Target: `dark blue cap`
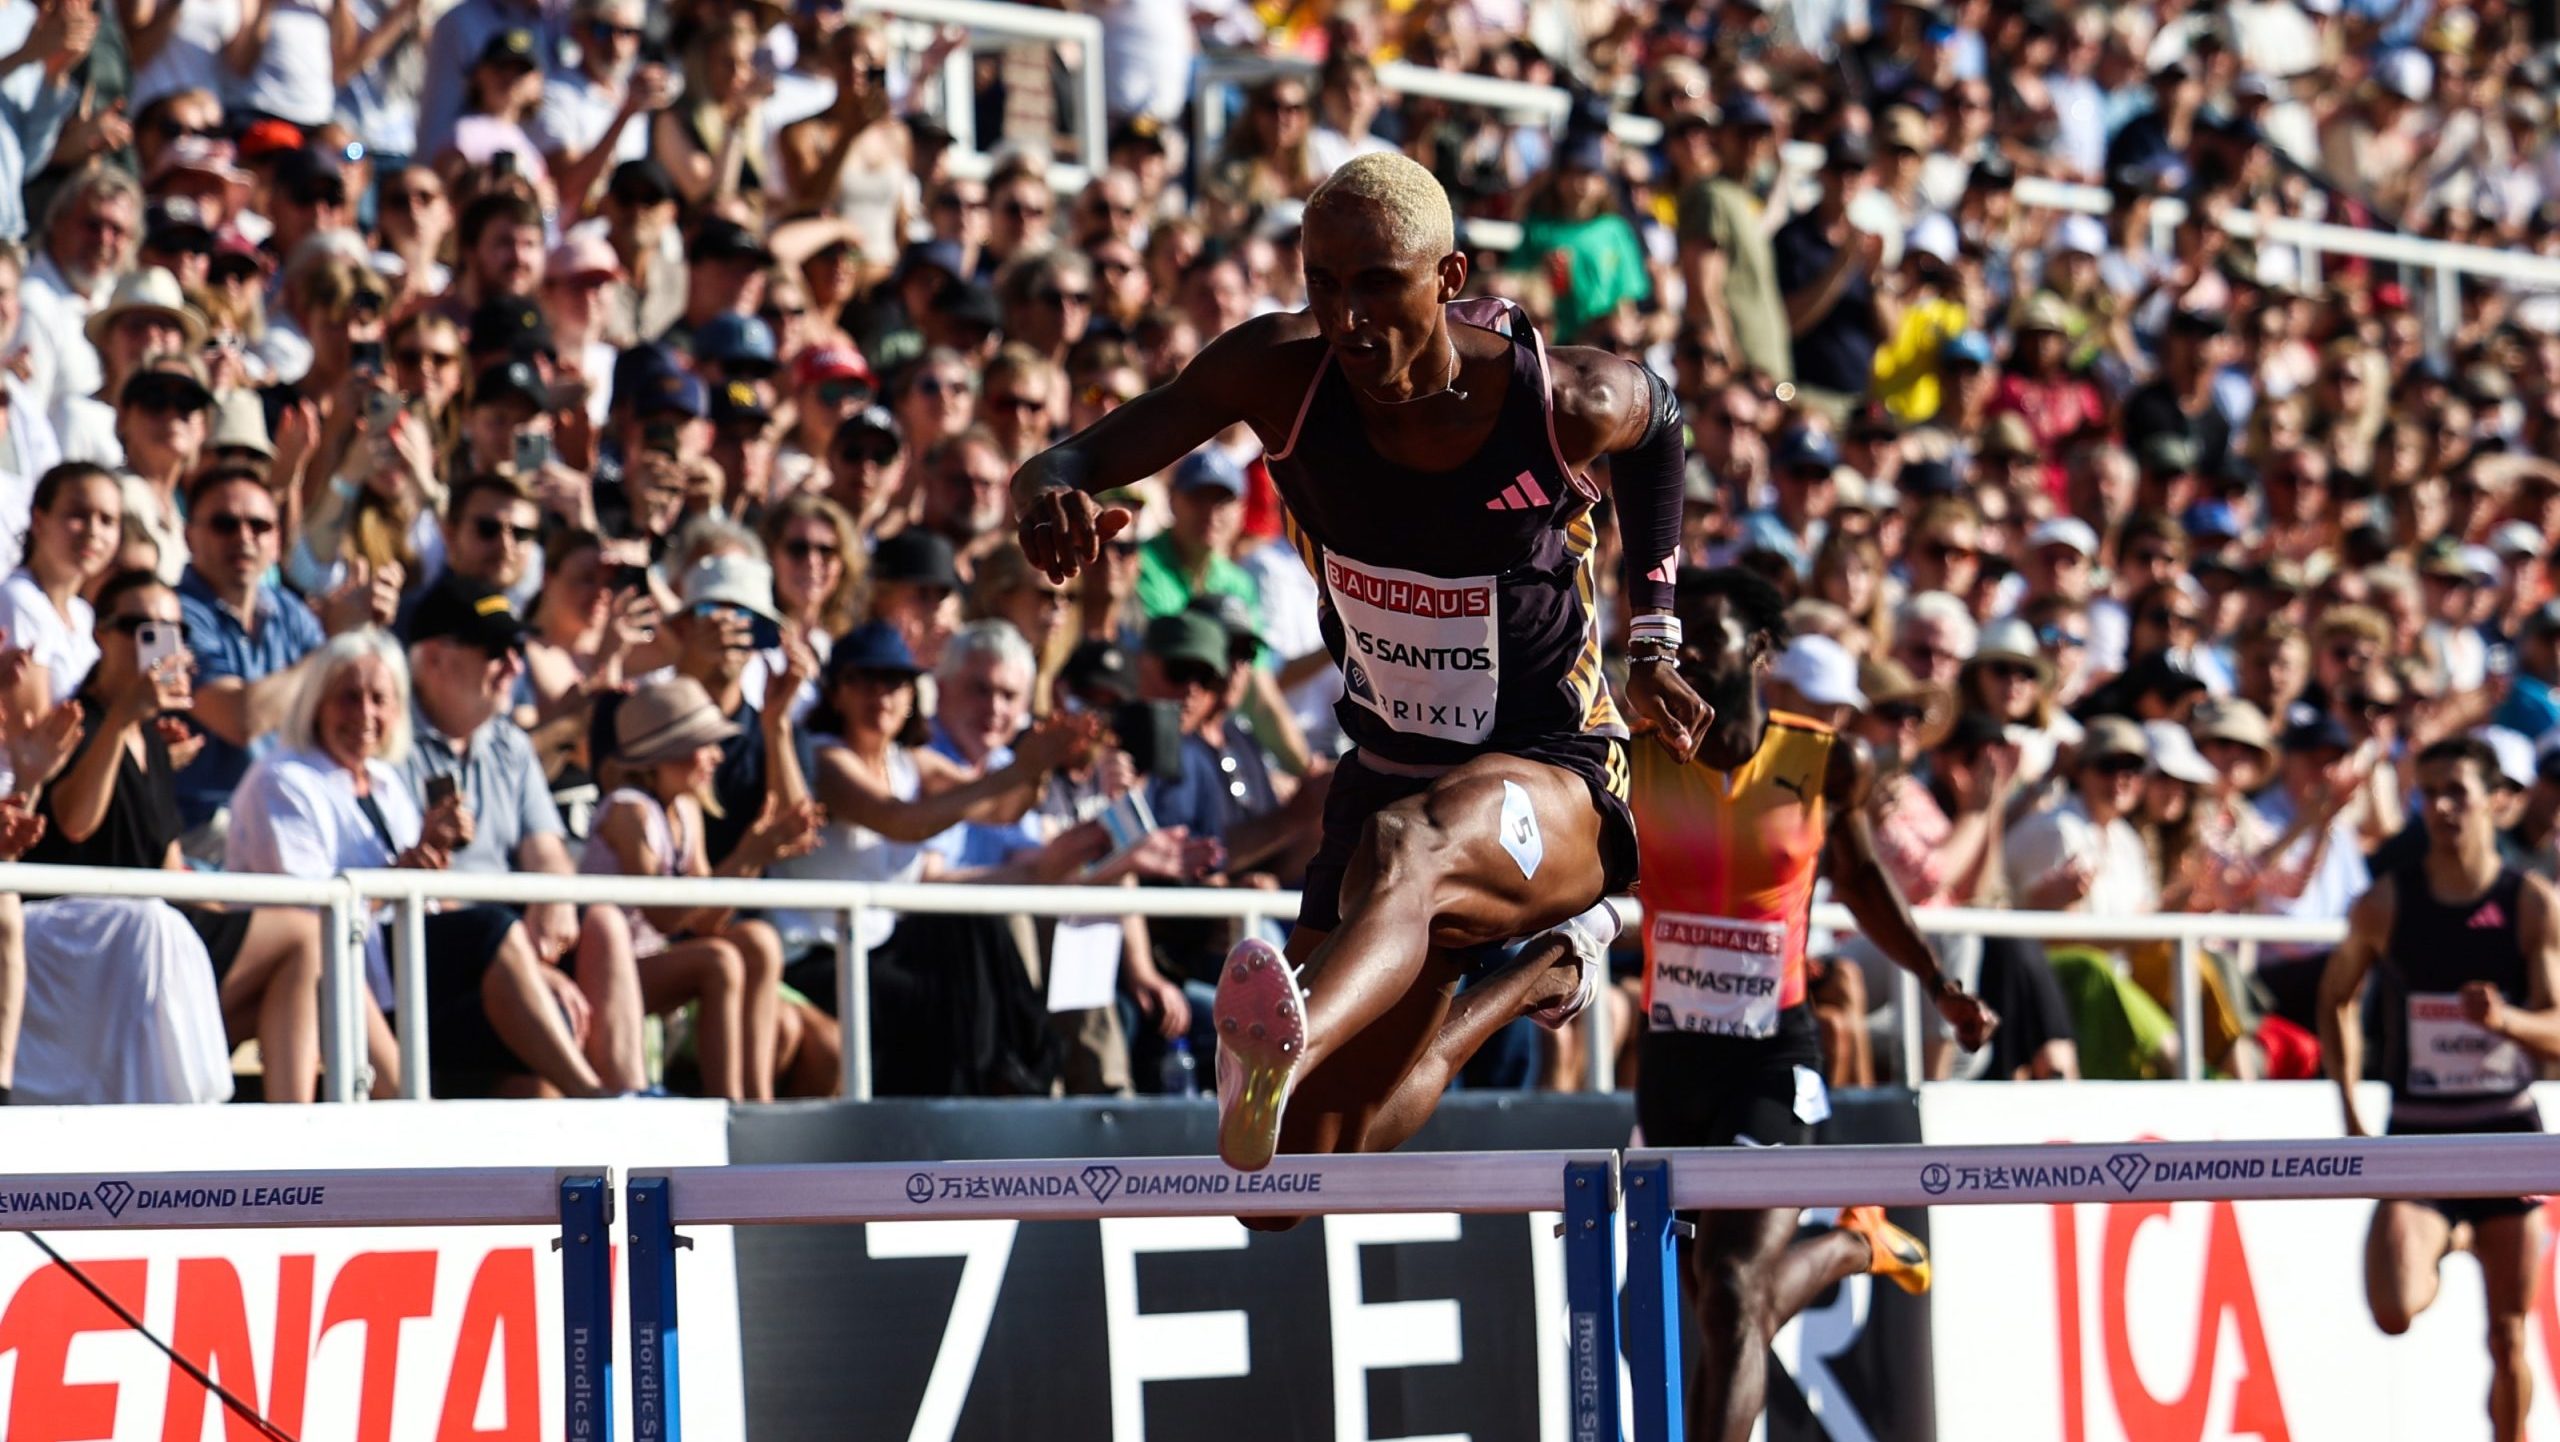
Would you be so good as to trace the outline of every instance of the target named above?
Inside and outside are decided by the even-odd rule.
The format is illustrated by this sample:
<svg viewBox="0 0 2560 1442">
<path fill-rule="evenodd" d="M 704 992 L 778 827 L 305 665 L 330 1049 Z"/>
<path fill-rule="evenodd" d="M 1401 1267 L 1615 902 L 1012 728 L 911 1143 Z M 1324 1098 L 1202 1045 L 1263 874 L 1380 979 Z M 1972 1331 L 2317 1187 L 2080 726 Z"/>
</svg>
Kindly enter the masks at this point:
<svg viewBox="0 0 2560 1442">
<path fill-rule="evenodd" d="M 631 406 L 661 376 L 680 373 L 684 368 L 672 351 L 661 345 L 637 345 L 621 352 L 615 360 L 611 381 L 611 396 L 616 405 Z"/>
<path fill-rule="evenodd" d="M 1605 131 L 1593 130 L 1569 135 L 1556 152 L 1555 168 L 1560 171 L 1572 169 L 1599 171 L 1606 169 L 1607 148 Z"/>
<path fill-rule="evenodd" d="M 1172 489 L 1177 492 L 1213 487 L 1241 497 L 1246 486 L 1242 469 L 1221 449 L 1213 445 L 1191 453 L 1175 469 Z"/>
<path fill-rule="evenodd" d="M 901 278 L 919 268 L 937 269 L 952 277 L 965 279 L 968 273 L 962 248 L 957 242 L 938 239 L 908 244 L 902 254 L 896 271 Z"/>
<path fill-rule="evenodd" d="M 2286 729 L 2281 738 L 2281 749 L 2288 752 L 2334 749 L 2342 752 L 2352 750 L 2354 743 L 2343 723 L 2334 716 L 2323 713 L 2297 721 Z"/>
<path fill-rule="evenodd" d="M 1819 468 L 1827 472 L 1840 464 L 1840 457 L 1836 444 L 1827 432 L 1808 428 L 1797 428 L 1781 438 L 1778 452 L 1774 459 L 1774 468 L 1780 471 Z"/>
<path fill-rule="evenodd" d="M 634 410 L 642 416 L 680 414 L 698 418 L 706 417 L 709 412 L 709 399 L 707 389 L 699 378 L 688 373 L 677 372 L 652 378 L 636 395 Z"/>
<path fill-rule="evenodd" d="M 2242 533 L 2236 514 L 2228 503 L 2218 500 L 2206 500 L 2190 505 L 2182 516 L 2182 525 L 2190 537 L 2234 538 Z"/>
<path fill-rule="evenodd" d="M 1734 97 L 1719 107 L 1718 119 L 1722 125 L 1752 128 L 1774 128 L 1774 117 L 1765 103 L 1755 94 L 1745 92 Z"/>
<path fill-rule="evenodd" d="M 835 642 L 829 654 L 826 670 L 831 679 L 855 672 L 891 673 L 912 676 L 922 672 L 901 632 L 887 622 L 871 621 L 856 627 Z"/>
<path fill-rule="evenodd" d="M 1954 466 L 1942 459 L 1924 459 L 1905 464 L 1897 474 L 1896 481 L 1897 489 L 1925 497 L 1960 494 L 1965 488 L 1964 481 Z"/>
<path fill-rule="evenodd" d="M 724 312 L 711 318 L 695 330 L 693 348 L 697 357 L 745 373 L 772 373 L 779 365 L 778 347 L 771 327 L 759 317 Z"/>
</svg>

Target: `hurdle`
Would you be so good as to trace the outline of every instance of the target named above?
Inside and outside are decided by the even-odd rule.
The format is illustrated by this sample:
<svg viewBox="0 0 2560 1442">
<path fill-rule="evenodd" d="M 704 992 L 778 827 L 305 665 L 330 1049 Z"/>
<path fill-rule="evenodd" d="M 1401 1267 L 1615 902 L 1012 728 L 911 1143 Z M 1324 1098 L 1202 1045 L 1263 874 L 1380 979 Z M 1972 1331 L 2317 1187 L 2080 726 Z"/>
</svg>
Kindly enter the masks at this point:
<svg viewBox="0 0 2560 1442">
<path fill-rule="evenodd" d="M 2560 1194 L 2560 1135 L 2472 1135 L 2349 1139 L 1962 1146 L 1910 1145 L 1628 1151 L 1621 1166 L 1628 1245 L 1626 1333 L 1631 1409 L 1636 1442 L 1685 1442 L 1677 1248 L 1683 1211 L 1799 1207 L 1979 1205 L 2260 1200 L 2409 1199 Z"/>
<path fill-rule="evenodd" d="M 920 1220 L 1045 1220 L 1396 1213 L 1513 1214 L 1560 1210 L 1565 1251 L 1570 1427 L 1574 1442 L 1617 1442 L 1620 1432 L 1616 1153 L 1596 1151 L 1283 1156 L 1261 1172 L 1243 1173 L 1205 1157 L 734 1166 L 633 1170 L 626 1180 L 627 1269 L 632 1335 L 630 1381 L 634 1442 L 681 1442 L 677 1260 L 682 1226 L 885 1223 Z"/>
<path fill-rule="evenodd" d="M 566 1437 L 576 1442 L 612 1442 L 613 1312 L 610 1233 L 614 1209 L 609 1168 L 502 1168 L 12 1174 L 0 1179 L 0 1228 L 28 1232 L 459 1226 L 557 1226 L 563 1288 L 563 1413 Z"/>
</svg>

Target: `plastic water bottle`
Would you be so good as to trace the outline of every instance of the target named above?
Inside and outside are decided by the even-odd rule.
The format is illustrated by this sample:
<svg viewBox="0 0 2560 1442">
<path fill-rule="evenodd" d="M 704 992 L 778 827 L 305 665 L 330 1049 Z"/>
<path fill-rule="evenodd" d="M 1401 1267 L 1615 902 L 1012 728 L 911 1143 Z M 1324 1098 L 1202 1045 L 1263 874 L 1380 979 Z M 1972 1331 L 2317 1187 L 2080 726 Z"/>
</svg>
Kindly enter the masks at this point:
<svg viewBox="0 0 2560 1442">
<path fill-rule="evenodd" d="M 1197 1097 L 1200 1093 L 1197 1063 L 1188 1037 L 1179 1037 L 1171 1042 L 1162 1060 L 1161 1079 L 1161 1094 L 1173 1097 Z"/>
</svg>

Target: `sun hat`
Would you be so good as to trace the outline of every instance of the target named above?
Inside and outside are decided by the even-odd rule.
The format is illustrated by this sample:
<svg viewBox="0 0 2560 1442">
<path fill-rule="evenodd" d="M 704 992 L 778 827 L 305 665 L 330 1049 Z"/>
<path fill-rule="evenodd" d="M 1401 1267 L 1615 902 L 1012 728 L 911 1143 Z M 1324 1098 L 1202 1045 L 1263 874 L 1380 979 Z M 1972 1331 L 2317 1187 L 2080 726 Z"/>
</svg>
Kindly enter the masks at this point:
<svg viewBox="0 0 2560 1442">
<path fill-rule="evenodd" d="M 614 758 L 630 766 L 648 766 L 678 759 L 705 745 L 723 742 L 739 734 L 739 727 L 721 714 L 701 684 L 688 677 L 676 676 L 642 685 L 621 702 L 614 717 Z"/>
</svg>

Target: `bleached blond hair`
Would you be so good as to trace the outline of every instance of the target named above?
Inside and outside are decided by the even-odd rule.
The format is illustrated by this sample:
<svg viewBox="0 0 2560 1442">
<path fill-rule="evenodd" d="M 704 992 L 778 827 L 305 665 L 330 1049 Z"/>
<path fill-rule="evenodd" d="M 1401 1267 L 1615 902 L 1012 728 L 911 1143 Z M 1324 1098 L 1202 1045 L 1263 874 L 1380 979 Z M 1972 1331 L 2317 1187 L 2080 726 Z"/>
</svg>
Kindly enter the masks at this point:
<svg viewBox="0 0 2560 1442">
<path fill-rule="evenodd" d="M 1405 255 L 1445 256 L 1455 250 L 1454 216 L 1446 190 L 1432 171 L 1402 153 L 1389 151 L 1358 155 L 1340 166 L 1312 192 L 1305 205 L 1305 222 L 1315 224 L 1322 215 L 1354 208 L 1367 209 L 1383 217 L 1389 237 Z"/>
</svg>

